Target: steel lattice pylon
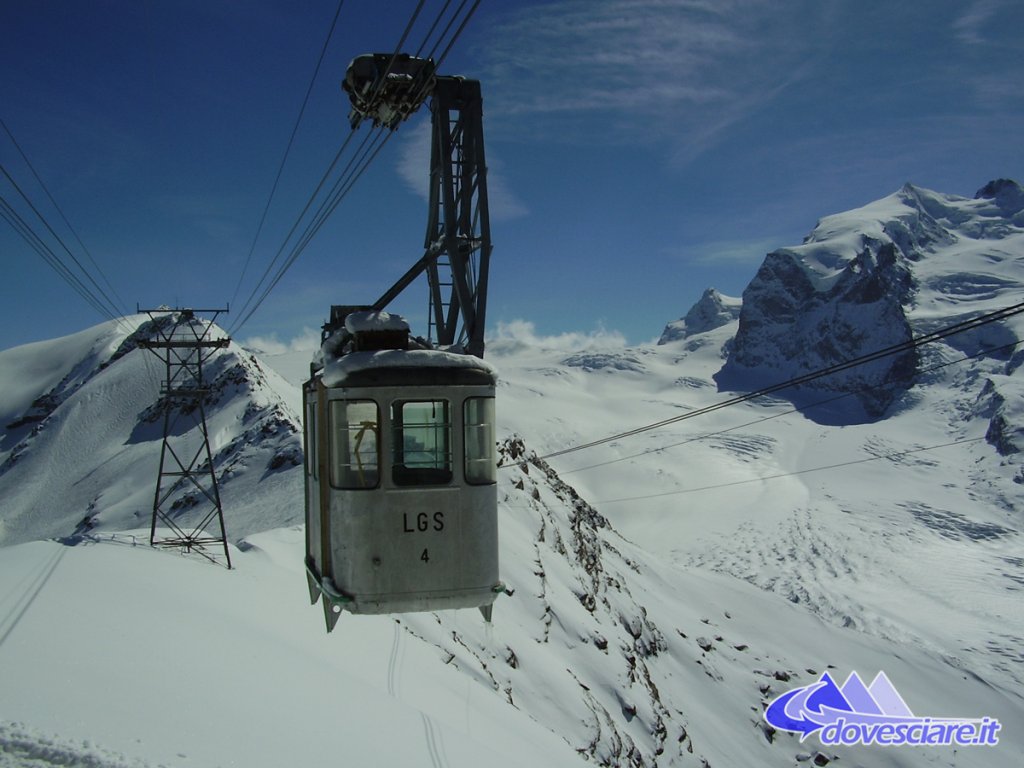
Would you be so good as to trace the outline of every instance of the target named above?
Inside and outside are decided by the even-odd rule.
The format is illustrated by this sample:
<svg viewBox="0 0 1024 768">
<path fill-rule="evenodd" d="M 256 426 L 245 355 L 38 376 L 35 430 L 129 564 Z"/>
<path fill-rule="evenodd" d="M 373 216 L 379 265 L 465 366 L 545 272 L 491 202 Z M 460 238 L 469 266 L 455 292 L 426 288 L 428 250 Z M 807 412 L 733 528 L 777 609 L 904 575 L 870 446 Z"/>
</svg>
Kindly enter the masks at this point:
<svg viewBox="0 0 1024 768">
<path fill-rule="evenodd" d="M 468 354 L 483 358 L 485 318 L 491 244 L 482 115 L 482 99 L 479 81 L 458 77 L 435 77 L 431 100 L 432 138 L 429 211 L 424 254 L 414 266 L 371 307 L 382 311 L 422 273 L 426 272 L 429 286 L 429 335 L 435 333 L 440 346 L 460 344 Z"/>
<path fill-rule="evenodd" d="M 166 365 L 166 377 L 160 393 L 163 413 L 163 434 L 159 470 L 153 506 L 150 542 L 152 546 L 179 547 L 185 551 L 196 551 L 214 562 L 216 558 L 206 547 L 221 544 L 227 567 L 231 567 L 221 503 L 210 447 L 204 407 L 205 396 L 210 392 L 204 380 L 203 367 L 216 350 L 228 347 L 229 337 L 214 339 L 208 338 L 216 318 L 223 310 L 177 309 L 138 310 L 150 316 L 160 338 L 141 341 L 139 345 L 155 353 Z M 168 506 L 172 496 L 187 486 L 192 491 Z M 170 535 L 158 539 L 158 523 L 170 531 Z M 196 313 L 212 315 L 207 321 L 197 318 Z M 198 514 L 186 515 L 186 511 L 199 507 Z"/>
</svg>

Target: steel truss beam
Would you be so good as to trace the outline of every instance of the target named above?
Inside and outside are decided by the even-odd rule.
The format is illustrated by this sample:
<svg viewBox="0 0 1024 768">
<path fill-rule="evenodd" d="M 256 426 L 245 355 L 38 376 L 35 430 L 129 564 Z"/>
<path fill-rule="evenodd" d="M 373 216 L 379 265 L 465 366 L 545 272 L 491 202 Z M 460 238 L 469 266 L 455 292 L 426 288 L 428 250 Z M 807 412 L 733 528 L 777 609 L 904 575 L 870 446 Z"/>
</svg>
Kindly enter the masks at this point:
<svg viewBox="0 0 1024 768">
<path fill-rule="evenodd" d="M 210 391 L 204 380 L 203 369 L 215 352 L 228 346 L 230 338 L 208 338 L 217 316 L 226 310 L 177 309 L 138 310 L 149 315 L 159 337 L 141 341 L 140 346 L 153 352 L 165 364 L 166 376 L 160 392 L 163 415 L 163 440 L 152 514 L 150 545 L 194 551 L 215 562 L 217 557 L 207 548 L 218 544 L 222 546 L 227 567 L 231 568 L 221 501 L 210 446 L 204 406 L 205 397 Z M 158 539 L 158 523 L 171 534 Z M 197 318 L 196 313 L 212 314 L 208 321 Z M 177 509 L 183 498 L 192 502 L 183 509 Z M 188 489 L 192 495 L 180 496 L 183 489 Z"/>
<path fill-rule="evenodd" d="M 432 132 L 429 208 L 424 255 L 399 281 L 372 306 L 381 311 L 422 273 L 427 272 L 430 296 L 429 325 L 440 346 L 461 344 L 469 354 L 483 358 L 486 303 L 491 243 L 482 118 L 482 100 L 479 80 L 443 76 L 436 78 L 431 104 Z"/>
</svg>

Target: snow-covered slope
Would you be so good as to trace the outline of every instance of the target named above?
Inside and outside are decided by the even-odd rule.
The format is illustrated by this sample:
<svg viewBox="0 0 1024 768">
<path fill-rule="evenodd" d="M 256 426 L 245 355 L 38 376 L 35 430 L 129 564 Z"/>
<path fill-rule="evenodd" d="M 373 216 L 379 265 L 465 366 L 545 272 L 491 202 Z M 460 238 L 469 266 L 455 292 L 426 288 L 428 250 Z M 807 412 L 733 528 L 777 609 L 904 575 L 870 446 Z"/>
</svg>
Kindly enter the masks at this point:
<svg viewBox="0 0 1024 768">
<path fill-rule="evenodd" d="M 385 617 L 343 616 L 332 636 L 323 633 L 320 611 L 307 605 L 300 528 L 284 528 L 249 536 L 232 554 L 234 570 L 149 549 L 127 534 L 88 534 L 63 543 L 39 542 L 4 548 L 0 571 L 0 765 L 179 766 L 271 766 L 325 763 L 444 766 L 509 765 L 789 765 L 810 759 L 868 766 L 944 765 L 991 766 L 991 751 L 936 755 L 933 750 L 821 749 L 770 729 L 759 717 L 768 699 L 796 685 L 812 682 L 826 669 L 886 670 L 907 700 L 934 715 L 986 714 L 1007 723 L 1020 721 L 1024 707 L 1013 689 L 967 674 L 931 649 L 905 646 L 822 621 L 803 607 L 730 577 L 697 569 L 675 569 L 615 533 L 606 519 L 515 439 L 504 442 L 500 482 L 503 574 L 510 591 L 496 605 L 494 625 L 485 625 L 474 611 Z M 999 754 L 1020 754 L 1024 738 L 1008 729 Z"/>
<path fill-rule="evenodd" d="M 608 336 L 492 341 L 488 357 L 499 369 L 501 575 L 508 586 L 487 626 L 475 611 L 342 618 L 332 636 L 323 633 L 321 610 L 309 606 L 303 570 L 302 497 L 294 405 L 306 365 L 229 348 L 215 361 L 209 415 L 235 569 L 144 547 L 161 430 L 152 415 L 163 370 L 125 331 L 108 324 L 64 339 L 0 352 L 0 413 L 7 428 L 0 443 L 0 514 L 8 544 L 0 549 L 0 765 L 267 765 L 339 763 L 392 765 L 702 765 L 1011 766 L 1024 754 L 1024 617 L 1020 609 L 1024 575 L 1021 356 L 1005 351 L 962 361 L 988 337 L 926 347 L 882 417 L 838 427 L 809 419 L 784 399 L 766 399 L 713 411 L 544 461 L 539 455 L 711 407 L 727 398 L 714 381 L 737 343 L 736 303 L 710 293 L 685 317 L 681 336 L 629 349 Z M 760 715 L 769 698 L 814 680 L 828 668 L 839 678 L 884 670 L 918 715 L 998 718 L 1004 725 L 995 748 L 825 748 L 770 729 Z M 956 232 L 960 277 L 950 282 L 951 251 L 935 248 L 910 266 L 912 301 L 898 306 L 915 332 L 1010 302 L 1008 288 L 1024 279 L 1017 220 L 992 212 L 1013 209 L 1016 191 L 1003 183 L 978 202 L 913 190 L 938 226 Z M 903 246 L 889 214 L 912 203 L 890 200 L 822 221 L 818 246 L 804 244 L 822 266 L 835 251 L 836 276 L 813 271 L 824 289 L 848 279 L 865 235 Z M 837 293 L 808 303 L 820 315 L 840 316 L 859 293 Z M 785 375 L 789 371 L 775 354 L 742 377 Z M 1020 338 L 1010 322 L 992 330 L 995 339 Z"/>
<path fill-rule="evenodd" d="M 159 390 L 166 374 L 165 365 L 151 352 L 138 346 L 140 340 L 155 337 L 156 329 L 148 316 L 141 315 L 103 324 L 62 339 L 36 343 L 0 352 L 0 500 L 0 544 L 71 535 L 83 526 L 103 530 L 122 530 L 147 525 L 151 517 L 163 432 L 163 413 Z M 286 398 L 292 387 L 248 352 L 233 344 L 214 353 L 204 371 L 212 392 L 204 400 L 214 463 L 224 501 L 229 534 L 238 539 L 249 533 L 301 520 L 302 507 L 293 503 L 268 518 L 251 501 L 273 491 L 292 496 L 302 489 L 298 477 L 284 471 L 301 464 L 301 427 Z M 198 451 L 197 434 L 173 435 L 173 448 L 185 457 Z M 182 525 L 188 522 L 185 484 L 168 499 L 165 509 L 178 500 Z"/>
</svg>

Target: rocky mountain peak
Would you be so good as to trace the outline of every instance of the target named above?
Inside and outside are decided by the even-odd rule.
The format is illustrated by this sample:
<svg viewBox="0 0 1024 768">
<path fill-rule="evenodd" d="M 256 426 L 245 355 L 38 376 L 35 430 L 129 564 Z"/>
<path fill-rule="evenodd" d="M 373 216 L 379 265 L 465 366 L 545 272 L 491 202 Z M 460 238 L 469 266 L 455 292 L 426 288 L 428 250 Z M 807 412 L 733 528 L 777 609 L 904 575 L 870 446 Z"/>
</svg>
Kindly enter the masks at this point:
<svg viewBox="0 0 1024 768">
<path fill-rule="evenodd" d="M 747 390 L 764 387 L 910 340 L 916 332 L 925 332 L 965 315 L 1010 305 L 1022 286 L 1013 265 L 1024 244 L 1024 195 L 1016 182 L 1004 179 L 988 183 L 974 200 L 927 190 L 908 183 L 894 194 L 854 210 L 823 218 L 801 245 L 770 252 L 743 294 L 738 330 L 727 362 L 715 378 L 721 388 Z M 918 368 L 917 352 L 908 351 L 816 381 L 813 385 L 790 394 L 803 407 L 822 400 L 821 392 L 853 392 L 841 405 L 810 409 L 807 415 L 827 423 L 856 423 L 881 418 L 915 380 Z M 969 349 L 956 349 L 973 354 L 981 341 L 966 339 Z"/>
<path fill-rule="evenodd" d="M 1010 179 L 1002 178 L 989 182 L 975 194 L 975 199 L 993 199 L 1005 215 L 1013 215 L 1024 211 L 1024 189 L 1017 182 Z"/>
<path fill-rule="evenodd" d="M 739 316 L 742 303 L 740 299 L 723 295 L 713 287 L 708 287 L 701 297 L 690 309 L 684 317 L 667 324 L 657 344 L 664 344 L 716 329 L 733 321 Z"/>
</svg>

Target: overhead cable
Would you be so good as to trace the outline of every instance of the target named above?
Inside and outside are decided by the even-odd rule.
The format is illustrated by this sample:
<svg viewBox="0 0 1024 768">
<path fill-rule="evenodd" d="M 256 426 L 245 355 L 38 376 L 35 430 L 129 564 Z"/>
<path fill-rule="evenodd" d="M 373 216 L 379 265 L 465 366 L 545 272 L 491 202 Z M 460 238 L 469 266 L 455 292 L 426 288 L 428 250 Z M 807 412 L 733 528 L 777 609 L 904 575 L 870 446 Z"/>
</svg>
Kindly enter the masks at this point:
<svg viewBox="0 0 1024 768">
<path fill-rule="evenodd" d="M 438 68 L 445 61 L 455 42 L 461 35 L 469 21 L 472 17 L 480 4 L 481 0 L 475 0 L 473 5 L 464 17 L 460 25 L 456 31 L 452 36 L 443 52 L 437 59 L 435 64 Z M 468 0 L 464 0 L 453 16 L 441 37 L 445 34 L 459 13 L 465 5 Z M 440 43 L 440 38 L 430 55 L 432 57 Z"/>
<path fill-rule="evenodd" d="M 323 45 L 311 78 L 280 163 L 266 203 L 261 216 L 241 273 L 230 303 L 234 303 L 243 282 L 278 186 L 297 133 L 331 39 L 333 35 L 344 1 L 339 0 L 338 5 Z"/>
<path fill-rule="evenodd" d="M 340 203 L 346 196 L 393 134 L 382 130 L 375 135 L 373 140 L 364 150 L 361 157 L 356 161 L 352 170 L 341 178 L 334 186 L 331 197 L 323 203 L 313 221 L 296 247 L 292 260 L 306 247 Z"/>
<path fill-rule="evenodd" d="M 293 248 L 292 253 L 256 299 L 258 293 L 289 242 L 344 153 L 355 134 L 355 128 L 352 128 L 289 231 L 274 257 L 250 295 L 242 309 L 237 322 L 232 325 L 231 332 L 236 334 L 268 296 L 271 290 L 277 285 L 308 243 L 311 238 L 301 237 L 300 242 L 304 242 L 301 248 Z M 385 73 L 389 72 L 416 20 L 426 0 L 421 0 L 413 12 L 398 43 L 395 48 Z M 359 149 L 366 145 L 370 135 L 368 135 Z M 383 79 L 374 95 L 383 87 Z M 306 233 L 313 225 L 308 224 Z"/>
<path fill-rule="evenodd" d="M 3 203 L 5 213 L 4 217 L 15 229 L 44 259 L 67 282 L 101 314 L 111 320 L 117 320 L 121 314 L 115 305 L 83 266 L 9 173 L 1 163 L 0 171 L 14 188 L 51 235 L 70 257 L 81 273 L 98 291 L 102 300 L 87 286 L 83 282 L 43 240 L 5 199 Z"/>
<path fill-rule="evenodd" d="M 273 258 L 266 268 L 237 316 L 241 318 L 229 329 L 232 334 L 236 333 L 243 323 L 251 316 L 252 312 L 246 313 L 246 311 L 255 299 L 257 295 L 284 251 L 289 241 L 318 195 L 344 153 L 355 134 L 350 131 L 345 140 L 337 152 L 311 195 L 275 254 Z M 265 291 L 259 302 L 267 295 Z"/>
<path fill-rule="evenodd" d="M 232 328 L 232 332 L 236 334 L 258 309 L 284 276 L 330 215 L 338 206 L 366 170 L 389 139 L 392 134 L 378 129 L 375 133 L 368 134 L 363 143 L 362 155 L 354 158 L 349 164 L 350 171 L 339 179 L 334 186 L 334 194 L 321 203 L 317 213 L 276 274 L 266 286 L 259 297 Z"/>
<path fill-rule="evenodd" d="M 14 230 L 75 292 L 101 315 L 112 320 L 118 319 L 95 296 L 82 282 L 79 277 L 70 271 L 47 244 L 18 213 L 2 195 L 0 195 L 0 216 L 9 223 Z"/>
<path fill-rule="evenodd" d="M 730 398 L 674 417 L 547 454 L 539 458 L 548 459 L 583 450 L 642 433 L 729 407 L 793 387 L 798 386 L 903 352 L 1019 314 L 1024 312 L 1024 301 L 999 310 L 977 316 L 882 349 L 774 384 L 764 388 Z"/>
<path fill-rule="evenodd" d="M 595 501 L 594 504 L 609 504 L 650 499 L 698 492 L 760 482 L 847 467 L 886 459 L 897 460 L 906 456 L 933 451 L 938 449 L 982 441 L 985 437 L 974 437 L 961 439 L 939 444 L 900 451 L 825 465 L 769 475 L 697 487 L 648 494 Z"/>
<path fill-rule="evenodd" d="M 230 330 L 236 334 L 262 304 L 321 228 L 327 219 L 344 199 L 390 138 L 391 131 L 381 138 L 382 129 L 365 140 L 356 151 L 356 157 L 351 160 L 304 229 L 287 257 L 271 278 L 270 275 L 299 226 L 312 206 L 354 135 L 353 128 L 294 223 L 275 256 L 244 304 L 238 320 Z M 392 68 L 426 1 L 420 0 L 412 14 L 390 58 L 385 74 Z M 446 57 L 481 1 L 476 0 L 450 38 L 439 62 Z M 438 48 L 468 0 L 463 0 L 433 48 Z M 422 50 L 433 33 L 448 7 L 446 2 L 432 24 L 420 48 Z M 383 87 L 383 77 L 377 90 Z"/>
<path fill-rule="evenodd" d="M 119 307 L 111 302 L 111 306 L 122 316 L 127 314 L 127 306 L 123 299 L 119 296 L 100 266 L 96 262 L 78 234 L 40 176 L 24 151 L 5 122 L 0 117 L 0 124 L 44 193 L 62 220 L 77 242 L 83 253 L 119 303 Z"/>
<path fill-rule="evenodd" d="M 894 382 L 887 382 L 876 386 L 853 389 L 815 402 L 801 407 L 796 407 L 751 421 L 723 429 L 690 437 L 685 440 L 649 449 L 633 454 L 618 457 L 586 466 L 559 471 L 560 476 L 591 470 L 665 451 L 692 443 L 706 440 L 782 417 L 798 413 L 862 393 L 890 389 L 894 386 Z M 918 375 L 931 373 L 943 368 L 987 356 L 1020 346 L 1024 341 L 1017 341 L 1011 343 L 987 349 L 975 354 L 940 363 L 918 371 Z"/>
<path fill-rule="evenodd" d="M 428 30 L 415 54 L 415 58 L 421 58 L 423 53 L 424 48 L 440 22 L 450 4 L 451 0 L 445 0 L 444 4 Z M 445 32 L 442 32 L 441 37 L 446 33 L 447 26 Z M 456 15 L 460 11 L 456 10 Z M 463 0 L 463 4 L 466 2 Z"/>
</svg>

